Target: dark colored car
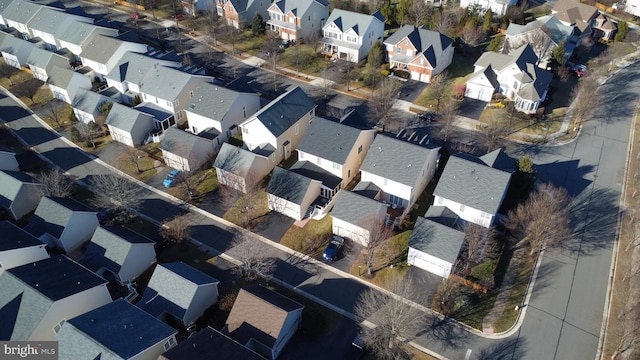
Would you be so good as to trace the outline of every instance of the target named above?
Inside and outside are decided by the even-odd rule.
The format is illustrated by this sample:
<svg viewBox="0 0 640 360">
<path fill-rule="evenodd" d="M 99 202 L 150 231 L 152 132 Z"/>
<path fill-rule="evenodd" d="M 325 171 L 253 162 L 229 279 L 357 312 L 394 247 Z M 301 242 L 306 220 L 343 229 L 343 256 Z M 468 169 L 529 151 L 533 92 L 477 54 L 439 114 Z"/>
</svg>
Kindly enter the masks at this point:
<svg viewBox="0 0 640 360">
<path fill-rule="evenodd" d="M 331 240 L 327 246 L 323 254 L 323 258 L 327 261 L 334 261 L 337 257 L 339 253 L 339 252 L 343 246 L 345 240 L 341 237 L 337 236 L 333 236 Z"/>
<path fill-rule="evenodd" d="M 435 114 L 431 113 L 421 113 L 417 114 L 417 116 L 419 119 L 430 122 L 433 121 L 435 121 L 436 117 Z"/>
<path fill-rule="evenodd" d="M 180 21 L 184 20 L 184 15 L 182 14 L 176 14 L 174 17 L 175 20 Z"/>
<path fill-rule="evenodd" d="M 162 185 L 168 188 L 169 188 L 175 185 L 177 182 L 181 173 L 181 171 L 176 169 L 173 169 L 167 176 L 164 180 Z"/>
</svg>

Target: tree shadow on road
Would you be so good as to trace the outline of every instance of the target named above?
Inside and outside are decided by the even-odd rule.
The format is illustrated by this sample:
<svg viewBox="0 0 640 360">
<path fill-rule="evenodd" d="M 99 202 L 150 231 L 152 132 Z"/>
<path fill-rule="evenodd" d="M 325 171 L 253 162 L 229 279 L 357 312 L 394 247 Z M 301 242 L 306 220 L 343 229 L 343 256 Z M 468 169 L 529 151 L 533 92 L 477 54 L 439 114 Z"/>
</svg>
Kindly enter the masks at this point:
<svg viewBox="0 0 640 360">
<path fill-rule="evenodd" d="M 589 255 L 601 249 L 612 247 L 616 233 L 616 227 L 620 211 L 619 202 L 620 193 L 607 189 L 601 188 L 597 188 L 591 192 L 587 191 L 574 198 L 569 212 L 571 217 L 571 225 L 573 237 L 576 241 L 569 241 L 564 243 L 562 247 L 574 253 L 582 255 Z"/>
<path fill-rule="evenodd" d="M 447 348 L 460 349 L 468 343 L 470 337 L 472 336 L 470 332 L 458 325 L 454 319 L 447 317 L 440 318 L 440 317 L 433 316 L 428 318 L 424 330 L 416 335 L 419 336 L 426 335 L 435 340 L 441 343 Z"/>
<path fill-rule="evenodd" d="M 512 338 L 496 340 L 490 345 L 481 349 L 477 354 L 476 358 L 474 359 L 481 360 L 522 359 L 526 353 L 525 349 L 526 347 L 526 339 L 524 338 L 510 337 Z"/>
</svg>

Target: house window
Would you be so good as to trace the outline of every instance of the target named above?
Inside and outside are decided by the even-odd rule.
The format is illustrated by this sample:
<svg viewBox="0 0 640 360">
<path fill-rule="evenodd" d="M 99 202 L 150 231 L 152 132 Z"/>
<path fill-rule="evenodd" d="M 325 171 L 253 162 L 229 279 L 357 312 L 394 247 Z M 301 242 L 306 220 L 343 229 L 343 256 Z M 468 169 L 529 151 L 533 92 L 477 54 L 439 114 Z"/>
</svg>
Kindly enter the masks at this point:
<svg viewBox="0 0 640 360">
<path fill-rule="evenodd" d="M 171 337 L 170 339 L 165 342 L 163 346 L 165 351 L 167 351 L 176 345 L 176 341 L 174 337 Z"/>
<path fill-rule="evenodd" d="M 246 108 L 247 107 L 243 106 L 243 118 L 246 118 Z"/>
<path fill-rule="evenodd" d="M 358 149 L 358 153 L 359 155 L 362 151 L 362 145 L 360 145 Z"/>
<path fill-rule="evenodd" d="M 347 40 L 348 42 L 357 43 L 357 37 L 353 36 L 347 36 Z"/>
<path fill-rule="evenodd" d="M 66 319 L 63 319 L 53 327 L 53 330 L 55 334 L 59 334 L 58 333 L 66 321 Z"/>
<path fill-rule="evenodd" d="M 167 101 L 167 106 L 171 106 L 174 104 L 170 101 Z"/>
<path fill-rule="evenodd" d="M 402 53 L 402 49 L 399 47 L 397 47 L 397 54 L 401 54 Z"/>
<path fill-rule="evenodd" d="M 175 107 L 179 105 L 179 101 L 177 98 L 174 102 L 173 100 L 173 106 Z"/>
<path fill-rule="evenodd" d="M 458 211 L 463 212 L 465 211 L 465 206 L 464 204 L 460 204 L 460 210 Z"/>
<path fill-rule="evenodd" d="M 276 152 L 273 152 L 271 156 L 272 162 L 275 162 L 276 160 Z"/>
<path fill-rule="evenodd" d="M 413 55 L 413 51 L 410 49 L 406 49 L 406 54 L 407 56 L 411 56 Z"/>
<path fill-rule="evenodd" d="M 293 24 L 295 23 L 295 18 L 293 17 L 289 17 L 289 22 Z"/>
<path fill-rule="evenodd" d="M 334 163 L 332 165 L 334 169 L 339 169 L 337 170 L 341 169 L 341 165 L 337 163 L 333 162 Z"/>
<path fill-rule="evenodd" d="M 198 130 L 197 127 L 193 126 L 192 128 L 192 132 L 195 134 L 198 134 Z"/>
<path fill-rule="evenodd" d="M 395 205 L 402 206 L 403 204 L 403 199 L 398 197 L 394 195 L 390 195 L 390 202 L 393 204 L 397 204 Z"/>
<path fill-rule="evenodd" d="M 350 169 L 348 170 L 348 174 L 347 178 L 350 178 L 351 177 L 351 173 Z"/>
<path fill-rule="evenodd" d="M 422 57 L 419 62 L 421 64 L 419 65 L 424 65 L 424 60 Z"/>
<path fill-rule="evenodd" d="M 243 134 L 247 134 L 249 133 L 248 128 L 244 127 L 242 127 L 242 132 Z"/>
</svg>

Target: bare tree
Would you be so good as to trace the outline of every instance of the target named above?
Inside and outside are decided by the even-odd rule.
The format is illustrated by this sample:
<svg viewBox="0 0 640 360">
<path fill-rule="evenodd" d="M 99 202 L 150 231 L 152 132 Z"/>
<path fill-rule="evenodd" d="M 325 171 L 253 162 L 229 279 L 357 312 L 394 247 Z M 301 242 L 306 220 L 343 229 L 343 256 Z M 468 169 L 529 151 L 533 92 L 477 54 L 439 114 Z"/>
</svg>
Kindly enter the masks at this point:
<svg viewBox="0 0 640 360">
<path fill-rule="evenodd" d="M 232 210 L 237 212 L 240 216 L 240 226 L 247 228 L 251 227 L 251 223 L 254 219 L 253 216 L 255 203 L 254 198 L 262 189 L 260 180 L 253 174 L 247 174 L 243 179 L 232 174 L 226 177 L 226 185 L 220 186 L 220 194 L 222 202 Z M 244 191 L 238 190 L 243 189 Z"/>
<path fill-rule="evenodd" d="M 412 1 L 408 9 L 405 17 L 406 23 L 410 23 L 417 27 L 424 25 L 432 14 L 433 12 L 433 7 L 429 5 L 424 1 Z"/>
<path fill-rule="evenodd" d="M 177 215 L 170 219 L 165 219 L 162 223 L 160 230 L 160 234 L 165 244 L 177 243 L 181 243 L 186 240 L 188 240 L 191 234 L 191 227 L 189 219 L 187 214 L 183 215 Z"/>
<path fill-rule="evenodd" d="M 125 164 L 130 164 L 134 166 L 138 174 L 142 173 L 143 171 L 140 166 L 141 159 L 146 156 L 146 153 L 141 150 L 137 147 L 134 147 L 123 144 L 119 144 L 119 147 L 123 155 L 122 156 L 121 161 Z"/>
<path fill-rule="evenodd" d="M 487 149 L 487 153 L 497 149 L 501 147 L 503 142 L 503 138 L 509 134 L 510 129 L 506 126 L 501 121 L 497 119 L 493 119 L 492 123 L 486 124 L 483 128 L 484 133 L 481 139 L 481 143 Z"/>
<path fill-rule="evenodd" d="M 369 103 L 370 114 L 373 118 L 378 120 L 378 124 L 385 125 L 389 124 L 389 118 L 390 112 L 397 98 L 402 86 L 401 82 L 397 80 L 388 78 L 382 78 L 379 84 L 378 90 L 373 95 Z"/>
<path fill-rule="evenodd" d="M 455 26 L 454 27 L 455 22 L 454 20 L 448 11 L 440 10 L 442 11 L 437 12 L 435 16 L 434 26 L 434 30 L 448 36 L 452 36 Z"/>
<path fill-rule="evenodd" d="M 368 242 L 365 251 L 365 265 L 367 269 L 367 275 L 370 276 L 373 274 L 373 268 L 375 264 L 375 253 L 383 247 L 387 239 L 394 235 L 393 228 L 387 226 L 385 219 L 372 215 L 372 216 L 364 220 L 362 225 L 363 228 L 368 230 L 369 234 Z"/>
<path fill-rule="evenodd" d="M 495 259 L 499 254 L 499 248 L 496 239 L 496 233 L 494 228 L 486 228 L 472 223 L 468 223 L 464 226 L 465 238 L 465 242 L 463 247 L 464 263 L 462 268 L 463 274 L 468 275 L 472 268 L 480 264 L 485 261 Z"/>
<path fill-rule="evenodd" d="M 54 99 L 44 104 L 40 107 L 39 111 L 45 119 L 55 124 L 57 130 L 61 129 L 65 121 L 64 112 L 64 104 L 58 100 Z"/>
<path fill-rule="evenodd" d="M 95 136 L 95 130 L 99 130 L 99 126 L 95 122 L 91 121 L 90 123 L 78 122 L 75 125 L 75 126 L 79 133 L 86 146 L 90 146 L 93 148 L 97 147 L 94 140 Z"/>
<path fill-rule="evenodd" d="M 364 332 L 364 340 L 377 359 L 397 359 L 403 356 L 403 349 L 398 345 L 403 341 L 409 341 L 416 336 L 417 332 L 424 328 L 426 317 L 424 311 L 404 299 L 410 299 L 418 304 L 423 302 L 423 293 L 420 286 L 408 278 L 401 279 L 400 275 L 395 274 L 382 286 L 395 294 L 391 296 L 375 289 L 371 289 L 363 293 L 358 300 L 355 307 L 355 313 L 363 319 L 367 319 L 376 324 L 376 328 Z"/>
<path fill-rule="evenodd" d="M 268 246 L 259 240 L 254 240 L 241 236 L 233 242 L 233 256 L 240 262 L 234 270 L 238 276 L 248 281 L 255 281 L 259 279 L 270 279 L 275 268 L 276 264 L 275 258 L 268 256 Z"/>
<path fill-rule="evenodd" d="M 343 73 L 341 81 L 346 83 L 347 92 L 351 91 L 350 86 L 351 82 L 354 78 L 356 74 L 355 73 L 356 65 L 354 62 L 343 59 L 338 59 L 335 64 L 337 67 L 339 72 Z"/>
<path fill-rule="evenodd" d="M 280 50 L 280 46 L 282 45 L 282 40 L 277 32 L 271 31 L 267 31 L 267 39 L 264 46 L 265 51 L 270 62 L 272 67 L 274 92 L 277 92 L 278 88 L 277 65 L 278 54 Z"/>
<path fill-rule="evenodd" d="M 457 129 L 455 124 L 457 120 L 458 111 L 456 105 L 454 101 L 448 101 L 444 103 L 438 120 L 435 124 L 436 129 L 444 142 L 447 142 Z M 434 125 L 432 122 L 432 126 Z"/>
<path fill-rule="evenodd" d="M 538 186 L 526 201 L 520 204 L 513 210 L 509 212 L 506 226 L 511 232 L 513 246 L 517 247 L 529 244 L 530 255 L 545 248 L 554 246 L 570 238 L 569 216 L 568 211 L 569 197 L 565 189 L 556 187 L 548 183 L 538 185 Z"/>
<path fill-rule="evenodd" d="M 37 189 L 42 192 L 37 196 L 64 197 L 68 197 L 74 193 L 75 189 L 75 179 L 71 176 L 64 173 L 57 167 L 36 175 L 35 178 L 38 183 L 43 186 L 37 187 Z"/>
<path fill-rule="evenodd" d="M 592 75 L 588 75 L 581 78 L 576 86 L 572 89 L 571 96 L 573 100 L 572 103 L 572 114 L 574 118 L 580 124 L 593 114 L 593 112 L 603 101 L 602 95 L 600 94 L 599 87 L 600 86 L 596 77 Z"/>
<path fill-rule="evenodd" d="M 429 96 L 430 100 L 436 101 L 436 112 L 439 112 L 443 100 L 449 96 L 449 86 L 448 73 L 446 70 L 434 76 L 428 86 L 430 87 Z"/>
<path fill-rule="evenodd" d="M 461 293 L 461 287 L 460 283 L 455 281 L 450 278 L 442 279 L 442 282 L 439 287 L 434 302 L 437 308 L 435 310 L 446 316 L 450 315 L 454 312 L 456 305 L 456 300 Z"/>
<path fill-rule="evenodd" d="M 143 194 L 142 187 L 124 177 L 112 174 L 104 174 L 94 176 L 91 181 L 91 188 L 93 192 L 93 197 L 90 201 L 93 206 L 107 210 L 113 221 L 117 223 L 126 223 L 132 219 L 140 208 L 143 200 Z"/>
<path fill-rule="evenodd" d="M 469 20 L 465 25 L 460 36 L 461 40 L 468 46 L 464 48 L 470 47 L 474 48 L 478 46 L 481 42 L 485 40 L 486 34 L 481 25 L 477 25 L 473 20 Z"/>
</svg>

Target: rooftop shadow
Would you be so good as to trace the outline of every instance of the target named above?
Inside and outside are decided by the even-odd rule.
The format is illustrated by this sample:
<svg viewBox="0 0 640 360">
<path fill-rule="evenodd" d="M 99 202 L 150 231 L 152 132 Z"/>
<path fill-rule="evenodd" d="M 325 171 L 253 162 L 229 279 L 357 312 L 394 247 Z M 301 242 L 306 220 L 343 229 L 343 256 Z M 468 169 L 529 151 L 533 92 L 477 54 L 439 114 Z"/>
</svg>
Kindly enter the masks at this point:
<svg viewBox="0 0 640 360">
<path fill-rule="evenodd" d="M 69 170 L 92 161 L 86 154 L 79 150 L 75 148 L 69 147 L 64 147 L 60 148 L 56 148 L 52 150 L 41 153 L 45 157 L 65 171 Z"/>
<path fill-rule="evenodd" d="M 361 295 L 362 294 L 370 289 L 369 287 L 355 280 L 347 278 L 334 278 L 330 279 L 323 279 L 320 283 L 306 284 L 299 287 L 309 293 L 320 298 L 329 303 L 351 313 L 355 313 L 355 307 Z"/>
<path fill-rule="evenodd" d="M 26 128 L 21 128 L 15 131 L 16 135 L 21 138 L 27 143 L 31 146 L 36 146 L 58 138 L 60 137 L 60 135 L 52 131 L 46 129 L 42 127 L 34 127 L 36 128 L 28 127 L 24 127 Z"/>
<path fill-rule="evenodd" d="M 527 343 L 525 338 L 510 337 L 512 338 L 497 340 L 490 345 L 483 348 L 477 353 L 477 357 L 474 359 L 481 360 L 495 360 L 520 359 L 524 357 L 526 353 L 525 348 Z"/>
<path fill-rule="evenodd" d="M 21 107 L 12 105 L 10 106 L 2 106 L 2 113 L 0 117 L 3 122 L 7 123 L 15 121 L 30 115 L 32 114 L 28 111 Z M 3 97 L 7 97 L 4 94 Z"/>
</svg>

